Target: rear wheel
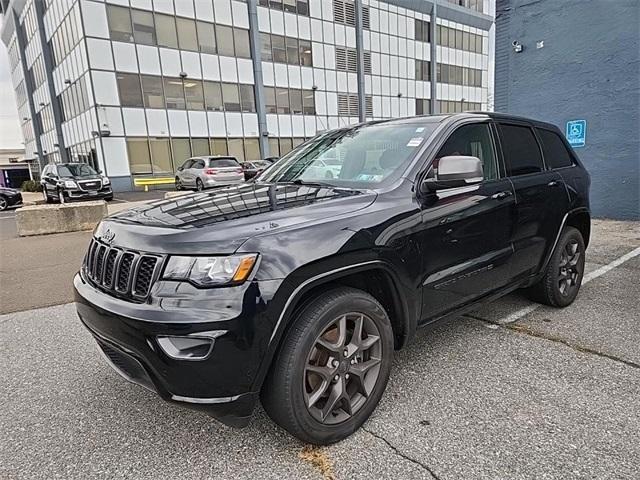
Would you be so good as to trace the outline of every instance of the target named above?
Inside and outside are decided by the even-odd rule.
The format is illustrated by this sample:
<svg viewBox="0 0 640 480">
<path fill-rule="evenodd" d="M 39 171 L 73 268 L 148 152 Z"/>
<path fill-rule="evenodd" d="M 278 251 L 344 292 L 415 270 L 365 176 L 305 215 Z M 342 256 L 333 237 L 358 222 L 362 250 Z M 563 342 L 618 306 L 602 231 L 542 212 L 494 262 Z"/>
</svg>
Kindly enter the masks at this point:
<svg viewBox="0 0 640 480">
<path fill-rule="evenodd" d="M 344 439 L 359 428 L 370 416 L 383 394 L 390 372 L 393 355 L 393 334 L 389 319 L 384 309 L 377 300 L 365 292 L 350 288 L 340 288 L 323 294 L 299 312 L 275 360 L 262 393 L 262 401 L 265 409 L 273 420 L 302 441 L 317 444 L 328 444 Z"/>
<path fill-rule="evenodd" d="M 204 189 L 204 185 L 201 179 L 198 178 L 196 181 L 196 190 L 199 191 L 203 191 Z"/>
<path fill-rule="evenodd" d="M 583 238 L 579 230 L 573 227 L 566 227 L 561 234 L 543 277 L 539 282 L 528 289 L 529 296 L 534 300 L 544 304 L 556 307 L 566 307 L 574 301 L 580 288 L 584 272 L 585 256 L 585 247 Z"/>
</svg>

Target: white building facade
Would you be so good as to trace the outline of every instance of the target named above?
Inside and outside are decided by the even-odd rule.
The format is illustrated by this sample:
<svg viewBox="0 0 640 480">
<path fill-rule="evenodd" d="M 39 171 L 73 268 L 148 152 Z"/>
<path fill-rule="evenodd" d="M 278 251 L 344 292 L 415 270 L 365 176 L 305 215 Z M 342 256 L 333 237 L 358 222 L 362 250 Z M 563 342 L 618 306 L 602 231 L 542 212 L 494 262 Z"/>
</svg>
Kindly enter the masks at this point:
<svg viewBox="0 0 640 480">
<path fill-rule="evenodd" d="M 488 109 L 489 91 L 489 31 L 493 23 L 487 0 L 395 0 L 0 0 L 3 13 L 2 41 L 8 46 L 14 88 L 25 141 L 26 158 L 38 158 L 41 166 L 49 162 L 88 161 L 111 178 L 116 190 L 132 190 L 135 176 L 170 177 L 189 156 L 230 154 L 242 161 L 282 155 L 318 132 L 364 121 L 441 112 Z"/>
</svg>

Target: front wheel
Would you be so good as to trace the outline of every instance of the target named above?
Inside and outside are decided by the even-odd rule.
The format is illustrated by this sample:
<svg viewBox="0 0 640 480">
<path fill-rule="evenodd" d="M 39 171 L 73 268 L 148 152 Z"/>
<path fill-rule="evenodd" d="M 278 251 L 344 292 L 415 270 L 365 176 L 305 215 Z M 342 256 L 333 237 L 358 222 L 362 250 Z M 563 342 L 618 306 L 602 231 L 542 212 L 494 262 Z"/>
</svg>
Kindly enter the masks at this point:
<svg viewBox="0 0 640 480">
<path fill-rule="evenodd" d="M 584 273 L 585 255 L 585 247 L 583 237 L 579 230 L 573 227 L 566 227 L 563 231 L 541 280 L 529 288 L 527 292 L 532 299 L 544 304 L 555 307 L 565 307 L 573 303 L 579 291 Z"/>
<path fill-rule="evenodd" d="M 8 202 L 5 197 L 1 196 L 0 197 L 0 212 L 6 210 L 8 206 Z"/>
<path fill-rule="evenodd" d="M 183 190 L 183 186 L 181 181 L 178 176 L 177 178 L 176 176 L 175 181 L 175 187 L 176 191 L 180 191 Z"/>
<path fill-rule="evenodd" d="M 64 195 L 62 190 L 58 190 L 58 196 L 57 194 L 58 200 L 58 201 L 60 204 L 64 204 L 65 202 Z"/>
<path fill-rule="evenodd" d="M 262 391 L 262 400 L 265 410 L 276 423 L 304 442 L 325 445 L 342 440 L 358 429 L 369 417 L 377 405 L 385 389 L 389 377 L 393 355 L 393 333 L 388 315 L 377 300 L 365 292 L 350 288 L 340 288 L 321 295 L 299 312 L 285 338 Z"/>
</svg>

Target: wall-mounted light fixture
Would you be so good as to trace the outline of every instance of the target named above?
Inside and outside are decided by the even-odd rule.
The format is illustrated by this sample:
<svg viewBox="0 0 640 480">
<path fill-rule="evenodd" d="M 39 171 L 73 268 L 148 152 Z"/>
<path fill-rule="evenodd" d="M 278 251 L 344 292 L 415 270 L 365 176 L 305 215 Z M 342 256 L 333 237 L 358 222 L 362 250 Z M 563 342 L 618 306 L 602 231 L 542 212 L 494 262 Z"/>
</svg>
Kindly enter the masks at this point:
<svg viewBox="0 0 640 480">
<path fill-rule="evenodd" d="M 186 78 L 188 76 L 186 72 L 183 71 L 179 73 L 179 76 L 182 78 Z"/>
<path fill-rule="evenodd" d="M 516 40 L 515 39 L 512 43 L 512 47 L 514 52 L 517 53 L 521 53 L 523 50 L 523 45 L 521 44 Z"/>
</svg>

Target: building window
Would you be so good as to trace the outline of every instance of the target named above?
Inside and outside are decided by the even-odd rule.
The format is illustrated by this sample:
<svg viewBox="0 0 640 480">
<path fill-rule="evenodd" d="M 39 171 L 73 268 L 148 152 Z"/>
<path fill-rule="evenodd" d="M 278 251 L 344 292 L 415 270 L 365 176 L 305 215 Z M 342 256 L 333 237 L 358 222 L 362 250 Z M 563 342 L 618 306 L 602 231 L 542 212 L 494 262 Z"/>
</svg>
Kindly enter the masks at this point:
<svg viewBox="0 0 640 480">
<path fill-rule="evenodd" d="M 243 138 L 230 138 L 227 140 L 229 156 L 233 156 L 241 162 L 245 160 L 243 144 Z"/>
<path fill-rule="evenodd" d="M 437 63 L 437 78 L 438 82 L 459 85 L 475 87 L 482 87 L 482 70 L 454 65 Z"/>
<path fill-rule="evenodd" d="M 197 33 L 198 37 L 199 51 L 203 53 L 216 54 L 217 52 L 214 25 L 209 23 L 198 21 L 197 24 Z"/>
<path fill-rule="evenodd" d="M 131 15 L 133 27 L 133 33 L 134 41 L 137 43 L 149 45 L 156 45 L 156 33 L 154 23 L 153 14 L 150 12 L 138 10 L 132 10 Z"/>
<path fill-rule="evenodd" d="M 250 44 L 249 39 L 249 35 L 248 30 L 234 28 L 233 31 L 235 50 L 234 56 L 244 58 L 251 58 Z"/>
<path fill-rule="evenodd" d="M 210 155 L 209 140 L 205 138 L 191 138 L 192 154 L 194 156 L 206 156 Z"/>
<path fill-rule="evenodd" d="M 275 114 L 277 113 L 276 95 L 274 87 L 264 87 L 265 101 L 265 107 L 266 113 Z"/>
<path fill-rule="evenodd" d="M 219 82 L 204 81 L 204 90 L 206 109 L 209 111 L 223 111 L 223 107 L 222 94 L 221 86 Z"/>
<path fill-rule="evenodd" d="M 190 79 L 183 82 L 184 86 L 186 105 L 187 109 L 192 110 L 204 110 L 204 97 L 202 83 L 200 80 L 192 80 Z"/>
<path fill-rule="evenodd" d="M 237 84 L 222 83 L 222 94 L 224 107 L 225 111 L 230 112 L 240 112 L 241 110 L 240 101 Z"/>
<path fill-rule="evenodd" d="M 430 22 L 417 19 L 415 19 L 415 40 L 426 42 L 431 42 L 430 33 Z"/>
<path fill-rule="evenodd" d="M 459 113 L 465 111 L 474 111 L 481 110 L 481 103 L 467 102 L 464 99 L 459 101 L 451 100 L 442 100 L 438 101 L 439 109 L 439 113 Z"/>
<path fill-rule="evenodd" d="M 151 160 L 148 141 L 147 138 L 129 138 L 127 141 L 127 147 L 129 160 L 130 170 L 132 174 L 152 174 L 151 164 Z"/>
<path fill-rule="evenodd" d="M 151 156 L 151 163 L 152 173 L 155 175 L 173 175 L 174 169 L 172 162 L 170 147 L 168 138 L 152 138 L 149 140 Z"/>
<path fill-rule="evenodd" d="M 211 138 L 210 141 L 210 150 L 212 155 L 228 155 L 227 141 L 226 138 Z"/>
<path fill-rule="evenodd" d="M 241 109 L 242 112 L 256 112 L 255 98 L 253 85 L 241 84 L 239 86 Z"/>
<path fill-rule="evenodd" d="M 290 114 L 289 91 L 287 88 L 276 88 L 276 93 L 277 113 L 282 114 Z"/>
<path fill-rule="evenodd" d="M 176 28 L 175 18 L 176 17 L 157 13 L 155 15 L 155 22 L 157 37 L 157 41 L 159 46 L 163 47 L 178 48 L 178 40 Z"/>
<path fill-rule="evenodd" d="M 258 0 L 258 4 L 264 7 L 296 14 L 300 15 L 309 16 L 309 0 Z"/>
<path fill-rule="evenodd" d="M 185 160 L 189 159 L 192 156 L 190 142 L 188 138 L 172 138 L 171 141 L 172 152 L 172 156 L 174 168 L 183 164 Z"/>
<path fill-rule="evenodd" d="M 124 73 L 118 72 L 116 75 L 121 105 L 125 107 L 142 107 L 144 106 L 141 89 L 139 75 L 135 74 Z"/>
<path fill-rule="evenodd" d="M 429 99 L 416 99 L 415 102 L 415 107 L 416 115 L 421 115 L 430 114 L 431 110 L 430 106 L 431 104 Z"/>
<path fill-rule="evenodd" d="M 483 35 L 463 31 L 440 25 L 436 25 L 436 41 L 438 45 L 445 47 L 453 48 L 476 53 L 483 53 Z"/>
<path fill-rule="evenodd" d="M 116 6 L 108 4 L 107 7 L 107 12 L 110 34 L 110 38 L 117 41 L 132 42 L 133 40 L 133 34 L 131 22 L 130 10 L 124 7 Z"/>
<path fill-rule="evenodd" d="M 285 37 L 277 35 L 271 35 L 267 33 L 261 33 L 261 49 L 263 61 L 272 61 L 280 63 L 287 63 L 292 65 L 313 66 L 311 42 L 306 40 L 299 39 L 291 37 Z"/>
<path fill-rule="evenodd" d="M 184 110 L 186 106 L 182 79 L 178 78 L 164 77 L 164 90 L 165 94 L 166 108 L 171 109 L 177 109 Z"/>
<path fill-rule="evenodd" d="M 144 98 L 144 106 L 147 108 L 158 108 L 163 109 L 166 107 L 164 99 L 162 80 L 160 77 L 147 75 L 142 75 L 141 78 L 143 98 Z"/>
<path fill-rule="evenodd" d="M 316 111 L 315 110 L 315 94 L 313 90 L 302 90 L 303 104 L 303 113 L 306 115 L 315 115 Z"/>
<path fill-rule="evenodd" d="M 194 20 L 178 17 L 176 17 L 176 22 L 178 39 L 179 49 L 185 50 L 198 51 L 198 39 L 196 29 L 196 25 Z"/>
<path fill-rule="evenodd" d="M 430 61 L 416 60 L 416 80 L 427 81 L 431 81 L 431 72 Z"/>
</svg>

